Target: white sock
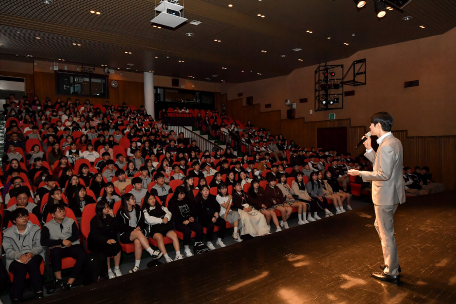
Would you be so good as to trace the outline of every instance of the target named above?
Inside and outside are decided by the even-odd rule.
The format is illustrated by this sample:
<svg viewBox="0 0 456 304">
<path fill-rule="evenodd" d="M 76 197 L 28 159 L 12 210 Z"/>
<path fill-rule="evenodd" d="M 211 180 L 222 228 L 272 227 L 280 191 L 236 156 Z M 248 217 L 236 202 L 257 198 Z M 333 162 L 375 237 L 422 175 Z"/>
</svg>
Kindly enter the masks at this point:
<svg viewBox="0 0 456 304">
<path fill-rule="evenodd" d="M 337 212 L 338 211 L 342 211 L 340 209 L 340 207 L 336 207 Z"/>
<path fill-rule="evenodd" d="M 165 258 L 169 258 L 168 254 L 167 253 L 165 254 L 164 255 Z"/>
<path fill-rule="evenodd" d="M 142 260 L 135 260 L 135 267 L 138 267 L 138 269 L 141 261 Z"/>
<path fill-rule="evenodd" d="M 217 242 L 221 242 L 222 240 L 223 239 L 219 238 L 218 237 Z"/>
<path fill-rule="evenodd" d="M 301 221 L 302 221 L 302 214 L 298 214 L 298 220 Z"/>
<path fill-rule="evenodd" d="M 115 266 L 115 270 L 120 270 L 120 267 L 119 266 Z"/>
<path fill-rule="evenodd" d="M 234 227 L 234 233 L 237 233 L 238 231 L 238 227 Z"/>
<path fill-rule="evenodd" d="M 110 268 L 109 267 L 108 272 L 112 272 L 112 269 Z"/>
<path fill-rule="evenodd" d="M 152 256 L 154 252 L 151 247 L 150 247 L 145 250 Z"/>
<path fill-rule="evenodd" d="M 211 241 L 207 241 L 207 245 L 212 244 L 212 242 Z"/>
<path fill-rule="evenodd" d="M 184 245 L 184 249 L 187 250 L 189 250 L 189 248 L 190 250 L 189 245 Z"/>
<path fill-rule="evenodd" d="M 176 256 L 177 256 L 181 255 L 180 251 L 176 251 Z"/>
</svg>

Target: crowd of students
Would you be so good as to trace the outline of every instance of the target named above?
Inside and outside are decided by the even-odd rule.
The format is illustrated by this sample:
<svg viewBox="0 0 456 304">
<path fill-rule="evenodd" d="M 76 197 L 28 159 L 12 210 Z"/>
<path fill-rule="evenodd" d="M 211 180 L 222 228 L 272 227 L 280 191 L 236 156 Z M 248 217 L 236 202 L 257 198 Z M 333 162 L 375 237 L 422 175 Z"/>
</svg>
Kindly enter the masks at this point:
<svg viewBox="0 0 456 304">
<path fill-rule="evenodd" d="M 336 152 L 311 149 L 307 151 L 279 136 L 274 139 L 267 130 L 257 130 L 251 124 L 242 131 L 255 135 L 255 140 L 267 143 L 271 150 L 257 151 L 238 160 L 229 145 L 225 150 L 201 151 L 194 141 L 190 143 L 183 135 L 168 130 L 166 123 L 152 118 L 142 107 L 136 110 L 124 105 L 115 107 L 107 103 L 103 106 L 72 99 L 41 102 L 37 96 L 32 101 L 11 96 L 5 106 L 7 122 L 5 152 L 3 159 L 2 194 L 2 206 L 3 248 L 6 255 L 6 268 L 0 267 L 0 288 L 4 288 L 9 272 L 14 275 L 10 292 L 12 301 L 21 301 L 26 275 L 30 276 L 33 290 L 38 298 L 44 297 L 41 273 L 44 255 L 49 254 L 57 290 L 69 290 L 84 271 L 88 253 L 81 244 L 80 221 L 88 205 L 94 206 L 95 214 L 91 220 L 86 248 L 92 253 L 101 254 L 106 260 L 106 274 L 108 278 L 120 277 L 121 244 L 131 244 L 134 248 L 135 263 L 129 273 L 138 271 L 144 249 L 155 261 L 164 256 L 167 263 L 225 246 L 226 227 L 233 228 L 232 238 L 240 243 L 247 234 L 253 237 L 262 236 L 289 228 L 288 221 L 293 211 L 298 212 L 298 224 L 302 225 L 321 219 L 318 214 L 328 217 L 352 210 L 349 180 L 347 173 L 349 167 L 367 166 L 363 159 L 352 159 L 350 154 L 340 155 Z M 75 260 L 69 279 L 62 279 L 62 262 L 67 256 Z M 441 191 L 441 186 L 430 181 L 427 168 L 423 168 L 420 174 L 427 179 L 428 190 Z M 175 252 L 173 259 L 164 246 L 170 242 Z M 289 160 L 285 155 L 288 149 L 292 152 Z M 150 248 L 153 240 L 159 250 Z M 111 258 L 115 268 L 111 269 Z M 178 239 L 183 241 L 182 249 Z M 195 242 L 191 249 L 192 237 Z"/>
</svg>

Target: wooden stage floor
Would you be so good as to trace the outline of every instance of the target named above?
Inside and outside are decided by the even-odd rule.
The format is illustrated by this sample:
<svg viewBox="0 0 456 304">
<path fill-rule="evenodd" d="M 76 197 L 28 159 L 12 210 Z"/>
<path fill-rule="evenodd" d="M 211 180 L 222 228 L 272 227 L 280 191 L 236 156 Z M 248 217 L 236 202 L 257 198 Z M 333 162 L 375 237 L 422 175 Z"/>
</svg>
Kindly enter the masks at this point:
<svg viewBox="0 0 456 304">
<path fill-rule="evenodd" d="M 370 272 L 379 270 L 379 265 L 383 262 L 380 241 L 373 226 L 374 212 L 372 205 L 360 208 L 344 214 L 263 237 L 257 238 L 201 255 L 142 271 L 116 279 L 102 282 L 45 298 L 41 303 L 183 303 L 297 303 L 386 303 L 390 304 L 409 303 L 456 303 L 456 212 L 455 191 L 440 194 L 411 198 L 398 208 L 395 217 L 396 236 L 402 273 L 402 283 L 398 286 L 370 279 Z"/>
</svg>

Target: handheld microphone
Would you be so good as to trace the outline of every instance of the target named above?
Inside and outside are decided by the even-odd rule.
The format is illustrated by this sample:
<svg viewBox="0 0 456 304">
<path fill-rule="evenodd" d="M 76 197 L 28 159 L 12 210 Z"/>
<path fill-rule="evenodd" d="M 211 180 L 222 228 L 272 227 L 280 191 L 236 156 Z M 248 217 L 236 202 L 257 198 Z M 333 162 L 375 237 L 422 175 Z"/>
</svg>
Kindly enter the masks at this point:
<svg viewBox="0 0 456 304">
<path fill-rule="evenodd" d="M 356 145 L 355 149 L 356 149 L 361 145 L 371 136 L 371 132 L 369 132 L 365 134 L 362 138 L 360 142 Z"/>
</svg>

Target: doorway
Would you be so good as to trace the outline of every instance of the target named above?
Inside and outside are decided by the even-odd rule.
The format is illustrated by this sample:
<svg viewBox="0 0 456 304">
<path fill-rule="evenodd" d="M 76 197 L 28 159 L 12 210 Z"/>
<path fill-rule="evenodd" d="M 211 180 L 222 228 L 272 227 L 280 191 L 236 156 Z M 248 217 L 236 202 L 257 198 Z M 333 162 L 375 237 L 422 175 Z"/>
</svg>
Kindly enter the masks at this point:
<svg viewBox="0 0 456 304">
<path fill-rule="evenodd" d="M 333 128 L 317 128 L 317 144 L 318 148 L 322 148 L 324 150 L 335 150 L 339 153 L 347 153 L 347 127 L 335 127 Z"/>
</svg>

